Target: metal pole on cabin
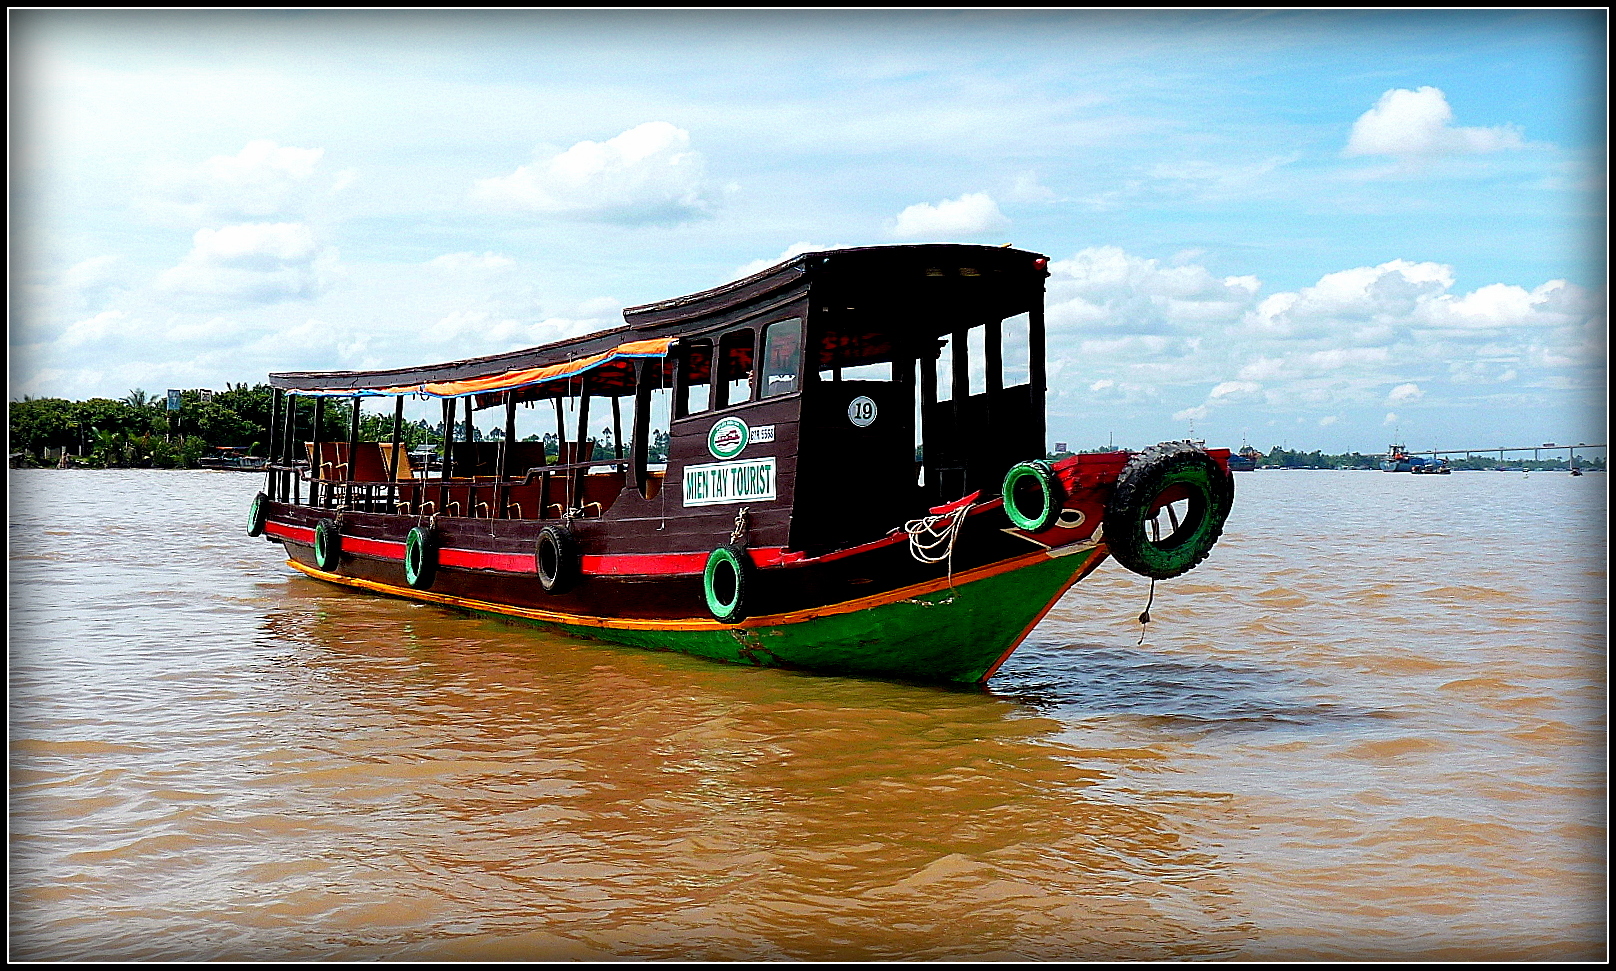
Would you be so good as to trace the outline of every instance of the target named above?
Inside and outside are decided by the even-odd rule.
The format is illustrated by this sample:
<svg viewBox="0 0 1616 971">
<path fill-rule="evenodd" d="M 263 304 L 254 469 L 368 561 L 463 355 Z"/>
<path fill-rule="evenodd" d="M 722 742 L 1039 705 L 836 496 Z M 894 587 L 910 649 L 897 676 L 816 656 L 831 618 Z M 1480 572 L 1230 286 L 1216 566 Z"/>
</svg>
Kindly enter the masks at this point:
<svg viewBox="0 0 1616 971">
<path fill-rule="evenodd" d="M 287 426 L 282 445 L 282 456 L 286 465 L 291 501 L 294 505 L 301 503 L 301 478 L 295 457 L 296 452 L 298 407 L 301 397 L 288 392 L 288 415 Z"/>
<path fill-rule="evenodd" d="M 620 396 L 614 395 L 611 397 L 612 409 L 614 448 L 615 458 L 621 463 L 623 456 Z"/>
<path fill-rule="evenodd" d="M 395 409 L 391 440 L 388 475 L 389 483 L 389 512 L 397 512 L 399 497 L 398 473 L 400 462 L 400 452 L 402 445 L 402 428 L 405 402 L 403 394 L 395 398 Z"/>
<path fill-rule="evenodd" d="M 956 458 L 964 477 L 960 485 L 960 495 L 966 494 L 972 487 L 973 463 L 969 460 L 970 449 L 980 445 L 979 439 L 969 433 L 965 426 L 969 393 L 969 367 L 968 328 L 956 326 L 952 333 L 951 378 L 954 437 L 959 444 L 960 451 Z"/>
<path fill-rule="evenodd" d="M 360 396 L 354 395 L 351 404 L 350 430 L 345 479 L 345 504 L 351 509 L 353 505 L 353 495 L 360 429 Z"/>
<path fill-rule="evenodd" d="M 474 440 L 473 409 L 473 396 L 467 395 L 464 399 L 465 441 L 467 445 L 465 452 L 469 466 L 468 473 L 465 477 L 468 481 L 464 514 L 472 517 L 475 512 L 476 478 L 480 465 L 477 447 L 473 444 Z"/>
<path fill-rule="evenodd" d="M 997 435 L 994 420 L 995 407 L 1002 396 L 1003 380 L 1002 321 L 991 314 L 991 319 L 984 323 L 985 390 L 984 427 L 986 433 L 985 444 L 1015 439 L 1004 439 Z M 1001 476 L 1000 466 L 1007 470 L 1011 462 L 1004 461 L 1006 450 L 1002 444 L 989 446 L 999 453 L 995 458 L 993 474 Z M 1019 460 L 1021 456 L 1013 456 L 1012 461 Z M 1043 457 L 1041 452 L 1036 458 Z"/>
<path fill-rule="evenodd" d="M 648 436 L 650 432 L 650 408 L 652 389 L 650 378 L 653 367 L 660 368 L 663 362 L 655 359 L 643 360 L 638 368 L 635 392 L 635 407 L 633 423 L 632 463 L 635 486 L 642 496 L 646 495 L 649 479 L 648 461 L 649 449 Z"/>
<path fill-rule="evenodd" d="M 578 428 L 578 454 L 574 460 L 587 463 L 593 460 L 593 444 L 588 435 L 589 396 L 584 385 L 584 379 L 580 377 Z M 581 507 L 581 497 L 583 478 L 587 471 L 587 466 L 581 466 L 568 474 L 569 487 L 569 508 Z"/>
<path fill-rule="evenodd" d="M 451 447 L 453 424 L 453 399 L 447 397 L 440 400 L 440 411 L 442 422 L 440 469 L 438 496 L 435 512 L 440 516 L 445 513 L 449 493 L 448 483 L 452 470 L 452 454 Z"/>
<path fill-rule="evenodd" d="M 1045 421 L 1046 393 L 1046 337 L 1043 300 L 1044 284 L 1039 280 L 1035 302 L 1029 311 L 1028 350 L 1030 413 L 1034 428 L 1032 438 L 1037 442 L 1040 454 L 1036 457 L 1041 459 L 1047 446 Z"/>
<path fill-rule="evenodd" d="M 556 415 L 557 445 L 558 451 L 556 465 L 563 466 L 569 459 L 567 444 L 563 402 L 562 398 L 566 390 L 564 385 L 558 388 L 554 401 Z M 547 473 L 544 481 L 543 500 L 547 506 L 550 495 L 549 483 L 550 479 Z M 562 478 L 563 497 L 565 501 L 566 478 Z"/>
<path fill-rule="evenodd" d="M 310 505 L 323 507 L 328 503 L 329 492 L 321 488 L 321 482 L 324 478 L 324 467 L 322 463 L 322 427 L 324 415 L 325 396 L 321 395 L 316 397 L 314 402 L 311 459 L 312 474 L 310 493 Z"/>
<path fill-rule="evenodd" d="M 496 490 L 496 515 L 501 518 L 505 518 L 508 511 L 509 481 L 511 474 L 509 466 L 510 459 L 514 451 L 513 444 L 516 422 L 516 393 L 509 389 L 506 394 L 505 422 L 504 433 L 498 448 L 498 479 L 501 484 Z"/>
<path fill-rule="evenodd" d="M 276 445 L 280 407 L 282 395 L 280 389 L 272 389 L 265 466 L 266 473 L 264 491 L 273 500 L 276 495 L 276 473 L 274 467 L 276 463 Z"/>
<path fill-rule="evenodd" d="M 929 424 L 936 411 L 937 395 L 937 350 L 934 338 L 927 337 L 928 356 L 922 359 L 920 375 L 921 383 L 921 431 L 922 467 L 924 474 L 924 485 L 932 499 L 938 498 L 934 491 L 937 487 L 937 480 L 934 469 L 938 457 L 933 449 L 931 454 L 927 454 L 928 439 L 933 431 Z"/>
</svg>

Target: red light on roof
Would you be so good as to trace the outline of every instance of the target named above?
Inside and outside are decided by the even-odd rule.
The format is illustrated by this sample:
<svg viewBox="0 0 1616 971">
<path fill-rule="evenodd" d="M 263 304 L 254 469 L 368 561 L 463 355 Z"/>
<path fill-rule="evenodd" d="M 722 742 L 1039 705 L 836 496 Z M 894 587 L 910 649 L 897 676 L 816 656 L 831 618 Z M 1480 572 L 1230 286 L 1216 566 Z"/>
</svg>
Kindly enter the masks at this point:
<svg viewBox="0 0 1616 971">
<path fill-rule="evenodd" d="M 1035 269 L 1040 270 L 1047 270 L 1048 258 L 1041 257 L 1033 260 Z"/>
</svg>

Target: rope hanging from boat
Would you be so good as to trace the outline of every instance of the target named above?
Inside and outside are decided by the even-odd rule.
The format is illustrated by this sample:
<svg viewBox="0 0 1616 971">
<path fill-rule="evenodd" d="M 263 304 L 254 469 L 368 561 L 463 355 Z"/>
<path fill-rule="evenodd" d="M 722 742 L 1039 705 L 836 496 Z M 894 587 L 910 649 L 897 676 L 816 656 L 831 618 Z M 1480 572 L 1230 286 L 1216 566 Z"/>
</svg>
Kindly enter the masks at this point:
<svg viewBox="0 0 1616 971">
<path fill-rule="evenodd" d="M 1153 602 L 1156 579 L 1152 577 L 1150 585 L 1149 595 L 1145 609 L 1139 616 L 1139 621 L 1141 625 L 1141 632 L 1138 644 L 1142 645 L 1145 638 L 1146 627 L 1150 622 L 1150 608 Z"/>
<path fill-rule="evenodd" d="M 944 513 L 923 517 L 906 523 L 904 529 L 908 536 L 909 550 L 914 559 L 924 564 L 946 563 L 951 602 L 953 595 L 952 572 L 952 557 L 957 539 L 967 516 L 976 503 L 967 501 L 961 506 Z"/>
</svg>

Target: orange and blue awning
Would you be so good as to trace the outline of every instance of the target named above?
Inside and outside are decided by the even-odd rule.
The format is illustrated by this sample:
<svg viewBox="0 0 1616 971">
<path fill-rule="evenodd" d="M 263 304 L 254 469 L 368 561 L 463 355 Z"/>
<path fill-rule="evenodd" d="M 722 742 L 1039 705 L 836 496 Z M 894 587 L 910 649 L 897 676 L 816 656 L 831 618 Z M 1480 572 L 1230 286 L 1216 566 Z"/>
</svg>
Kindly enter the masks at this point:
<svg viewBox="0 0 1616 971">
<path fill-rule="evenodd" d="M 622 343 L 608 350 L 573 360 L 445 380 L 359 386 L 353 383 L 351 374 L 343 374 L 343 380 L 322 388 L 318 381 L 300 382 L 300 386 L 288 389 L 289 393 L 304 396 L 392 396 L 415 395 L 440 398 L 478 397 L 480 404 L 513 392 L 537 391 L 593 376 L 604 379 L 604 385 L 623 385 L 626 390 L 632 390 L 631 361 L 666 357 L 674 338 L 656 338 Z M 532 397 L 548 397 L 540 392 Z M 608 376 L 610 371 L 623 372 Z M 612 393 L 604 386 L 601 391 Z"/>
</svg>

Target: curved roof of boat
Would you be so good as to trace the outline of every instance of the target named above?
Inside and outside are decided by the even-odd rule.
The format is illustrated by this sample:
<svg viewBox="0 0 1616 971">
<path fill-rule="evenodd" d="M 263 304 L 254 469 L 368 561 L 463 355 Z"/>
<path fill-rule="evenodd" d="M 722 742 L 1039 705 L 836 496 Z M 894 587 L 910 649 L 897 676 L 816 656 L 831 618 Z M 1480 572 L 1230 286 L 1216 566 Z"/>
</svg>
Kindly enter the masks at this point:
<svg viewBox="0 0 1616 971">
<path fill-rule="evenodd" d="M 705 291 L 624 309 L 625 325 L 545 345 L 476 358 L 422 366 L 365 371 L 283 372 L 270 374 L 270 386 L 307 394 L 397 394 L 417 392 L 450 396 L 486 392 L 508 375 L 510 385 L 550 380 L 625 359 L 665 354 L 672 339 L 700 324 L 796 299 L 812 283 L 889 283 L 894 276 L 954 273 L 968 261 L 972 271 L 994 275 L 1012 273 L 1042 280 L 1048 258 L 1025 250 L 970 244 L 918 244 L 846 248 L 802 253 L 754 274 Z"/>
</svg>

